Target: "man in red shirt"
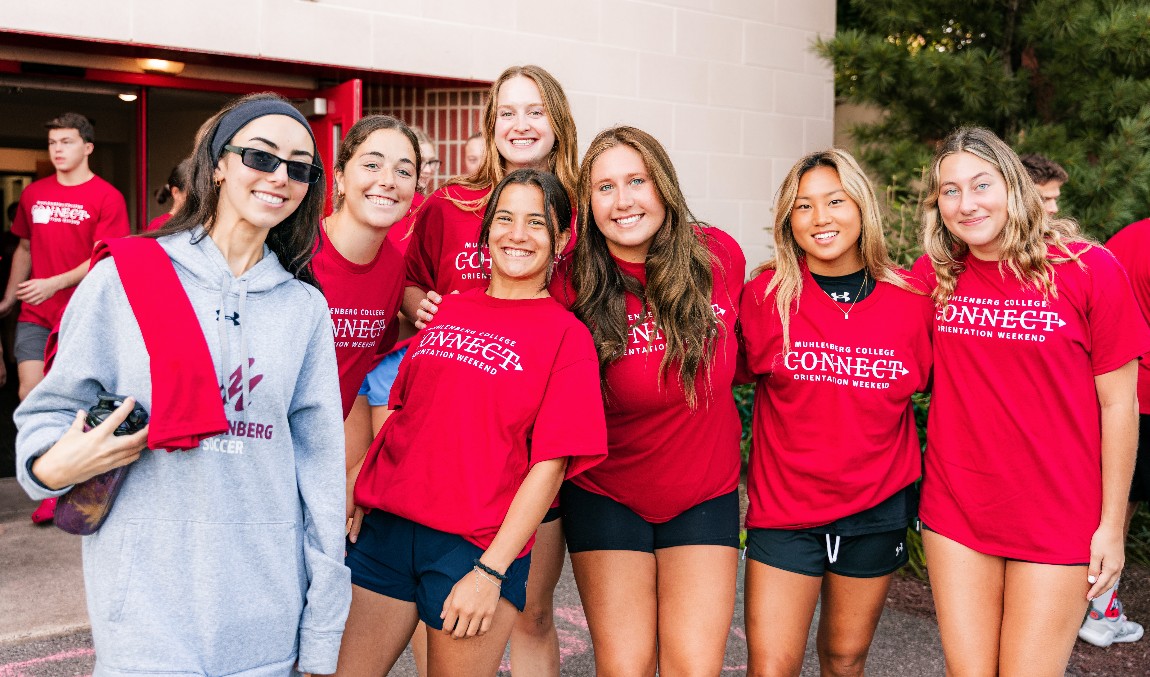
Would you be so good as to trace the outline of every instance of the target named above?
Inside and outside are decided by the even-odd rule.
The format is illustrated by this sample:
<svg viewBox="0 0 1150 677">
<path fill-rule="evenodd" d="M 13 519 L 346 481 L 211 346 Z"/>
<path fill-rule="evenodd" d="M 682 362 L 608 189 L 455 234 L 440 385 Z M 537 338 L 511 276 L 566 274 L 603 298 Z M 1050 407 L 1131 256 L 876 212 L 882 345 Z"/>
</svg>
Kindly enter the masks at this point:
<svg viewBox="0 0 1150 677">
<path fill-rule="evenodd" d="M 75 287 L 86 275 L 93 245 L 98 240 L 131 234 L 123 195 L 110 184 L 95 175 L 89 167 L 89 158 L 94 148 L 94 129 L 88 119 L 78 113 L 66 113 L 45 124 L 48 131 L 48 147 L 56 174 L 35 182 L 23 191 L 11 231 L 21 239 L 13 257 L 8 283 L 0 305 L 0 316 L 8 314 L 19 300 L 23 304 L 18 320 L 14 353 L 18 368 L 20 401 L 43 379 L 45 345 L 49 332 L 56 326 Z"/>
</svg>

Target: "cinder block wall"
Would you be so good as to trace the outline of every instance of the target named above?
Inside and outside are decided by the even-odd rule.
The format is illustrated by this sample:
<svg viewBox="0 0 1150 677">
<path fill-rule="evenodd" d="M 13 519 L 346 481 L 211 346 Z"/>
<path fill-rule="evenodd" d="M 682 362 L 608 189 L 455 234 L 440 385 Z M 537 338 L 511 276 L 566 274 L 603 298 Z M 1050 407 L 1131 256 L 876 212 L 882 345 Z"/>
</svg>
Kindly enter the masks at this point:
<svg viewBox="0 0 1150 677">
<path fill-rule="evenodd" d="M 623 123 L 639 126 L 658 137 L 669 148 L 695 214 L 731 233 L 742 243 L 751 266 L 769 257 L 773 194 L 789 167 L 802 153 L 832 145 L 834 104 L 831 68 L 809 52 L 813 38 L 834 34 L 835 0 L 404 0 L 196 0 L 192 2 L 156 2 L 152 0 L 55 0 L 22 4 L 0 14 L 0 28 L 400 72 L 491 80 L 508 64 L 537 63 L 557 75 L 571 99 L 582 149 L 602 127 Z"/>
</svg>

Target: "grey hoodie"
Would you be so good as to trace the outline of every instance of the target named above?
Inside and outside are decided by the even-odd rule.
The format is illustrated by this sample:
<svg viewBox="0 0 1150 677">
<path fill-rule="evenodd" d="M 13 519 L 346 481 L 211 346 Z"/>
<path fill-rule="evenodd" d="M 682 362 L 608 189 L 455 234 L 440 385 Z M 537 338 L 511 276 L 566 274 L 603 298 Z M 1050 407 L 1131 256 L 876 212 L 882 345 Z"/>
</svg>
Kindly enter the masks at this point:
<svg viewBox="0 0 1150 677">
<path fill-rule="evenodd" d="M 185 233 L 160 238 L 193 305 L 218 370 L 230 431 L 186 452 L 146 451 L 131 467 L 116 503 L 102 529 L 82 541 L 86 594 L 96 651 L 96 675 L 164 673 L 168 675 L 285 675 L 294 671 L 333 673 L 350 600 L 350 575 L 343 563 L 345 479 L 342 414 L 330 314 L 320 291 L 291 277 L 272 252 L 237 279 L 211 238 Z M 90 407 L 100 389 L 134 397 L 150 411 L 151 391 L 147 352 L 111 258 L 98 263 L 77 289 L 62 319 L 59 350 L 52 370 L 16 411 L 18 479 L 31 497 L 39 499 L 66 493 L 48 490 L 29 474 L 30 463 L 60 439 L 78 410 Z"/>
</svg>

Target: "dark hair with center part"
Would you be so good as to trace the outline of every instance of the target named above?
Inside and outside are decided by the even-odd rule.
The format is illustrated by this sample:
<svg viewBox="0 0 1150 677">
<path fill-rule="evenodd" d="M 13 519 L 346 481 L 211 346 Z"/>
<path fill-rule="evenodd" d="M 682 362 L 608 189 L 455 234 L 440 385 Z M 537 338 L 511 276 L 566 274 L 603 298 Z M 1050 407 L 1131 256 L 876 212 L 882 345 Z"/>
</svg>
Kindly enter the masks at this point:
<svg viewBox="0 0 1150 677">
<path fill-rule="evenodd" d="M 480 250 L 488 243 L 491 228 L 502 192 L 508 185 L 527 185 L 536 187 L 542 192 L 546 224 L 549 236 L 549 261 L 555 261 L 560 253 L 558 239 L 561 234 L 569 231 L 572 218 L 572 208 L 566 191 L 559 180 L 553 173 L 530 169 L 520 169 L 512 172 L 502 179 L 492 193 L 483 218 L 478 243 Z M 550 282 L 553 265 L 548 271 L 546 283 Z"/>
</svg>

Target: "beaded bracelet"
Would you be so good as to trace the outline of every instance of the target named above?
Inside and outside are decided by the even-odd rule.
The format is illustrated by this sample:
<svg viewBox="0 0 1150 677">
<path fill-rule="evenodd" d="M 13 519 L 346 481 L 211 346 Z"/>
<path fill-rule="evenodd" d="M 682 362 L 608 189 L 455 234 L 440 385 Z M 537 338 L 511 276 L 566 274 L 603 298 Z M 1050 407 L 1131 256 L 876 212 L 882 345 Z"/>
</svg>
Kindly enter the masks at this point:
<svg viewBox="0 0 1150 677">
<path fill-rule="evenodd" d="M 475 568 L 494 577 L 503 583 L 508 580 L 507 576 L 498 572 L 480 561 L 481 560 L 477 558 L 472 561 Z"/>
</svg>

